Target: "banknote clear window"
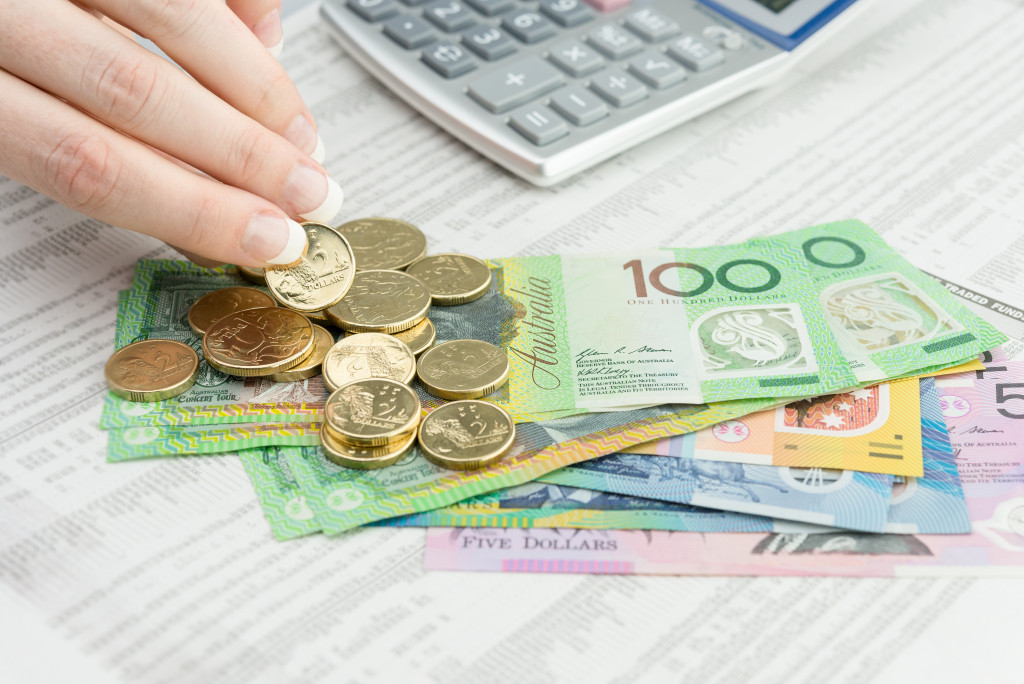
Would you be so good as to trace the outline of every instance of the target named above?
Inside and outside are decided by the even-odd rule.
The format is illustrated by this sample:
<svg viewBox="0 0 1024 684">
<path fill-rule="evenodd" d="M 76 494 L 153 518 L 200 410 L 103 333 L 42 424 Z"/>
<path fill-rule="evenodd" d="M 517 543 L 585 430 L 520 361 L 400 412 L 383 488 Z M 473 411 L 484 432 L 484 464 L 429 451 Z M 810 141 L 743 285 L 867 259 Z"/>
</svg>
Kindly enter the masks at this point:
<svg viewBox="0 0 1024 684">
<path fill-rule="evenodd" d="M 823 306 L 835 334 L 846 339 L 867 352 L 877 352 L 928 340 L 964 329 L 955 319 L 946 317 L 940 308 L 919 288 L 899 273 L 889 272 L 832 285 L 821 294 Z"/>
<path fill-rule="evenodd" d="M 698 318 L 693 327 L 693 347 L 700 355 L 700 371 L 703 378 L 714 378 L 739 376 L 743 377 L 815 372 L 817 367 L 805 322 L 797 304 L 780 304 L 721 308 L 711 311 Z"/>
</svg>

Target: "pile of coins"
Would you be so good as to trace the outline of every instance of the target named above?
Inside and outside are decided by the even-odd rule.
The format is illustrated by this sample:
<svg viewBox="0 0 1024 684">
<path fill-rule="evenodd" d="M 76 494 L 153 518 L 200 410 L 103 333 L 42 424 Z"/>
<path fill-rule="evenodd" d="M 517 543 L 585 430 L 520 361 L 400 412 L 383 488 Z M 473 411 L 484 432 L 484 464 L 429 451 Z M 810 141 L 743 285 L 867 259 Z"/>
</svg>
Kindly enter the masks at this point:
<svg viewBox="0 0 1024 684">
<path fill-rule="evenodd" d="M 480 340 L 453 340 L 435 346 L 436 331 L 428 316 L 431 305 L 448 306 L 471 302 L 487 294 L 492 278 L 486 263 L 472 256 L 451 253 L 426 255 L 426 237 L 417 227 L 396 219 L 368 218 L 333 227 L 305 222 L 308 250 L 297 263 L 265 269 L 239 267 L 240 274 L 251 283 L 265 285 L 271 294 L 249 287 L 229 287 L 206 294 L 194 303 L 187 316 L 190 327 L 202 340 L 203 357 L 214 369 L 237 377 L 265 377 L 278 382 L 300 381 L 320 374 L 330 394 L 321 433 L 325 455 L 334 462 L 350 468 L 379 468 L 400 461 L 419 443 L 425 456 L 436 464 L 455 469 L 478 468 L 498 460 L 508 452 L 515 434 L 514 422 L 502 408 L 475 399 L 497 391 L 507 380 L 510 366 L 504 350 Z M 143 340 L 120 349 L 108 362 L 106 376 L 112 391 L 133 401 L 154 401 L 178 395 L 192 386 L 198 373 L 199 357 L 188 344 L 172 340 Z M 440 407 L 420 423 L 420 403 L 410 384 L 417 377 L 427 393 L 454 402 Z M 336 326 L 346 333 L 338 342 L 325 325 Z"/>
</svg>

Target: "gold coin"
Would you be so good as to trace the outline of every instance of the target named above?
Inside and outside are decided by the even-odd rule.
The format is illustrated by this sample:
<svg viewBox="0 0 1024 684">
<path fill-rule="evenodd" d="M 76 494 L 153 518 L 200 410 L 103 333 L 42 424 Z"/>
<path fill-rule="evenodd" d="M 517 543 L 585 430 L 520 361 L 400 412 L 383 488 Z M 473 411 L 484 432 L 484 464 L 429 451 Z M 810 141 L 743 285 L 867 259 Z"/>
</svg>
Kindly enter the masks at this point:
<svg viewBox="0 0 1024 684">
<path fill-rule="evenodd" d="M 432 321 L 428 318 L 424 318 L 420 323 L 406 330 L 392 333 L 392 335 L 409 346 L 414 355 L 418 356 L 432 346 L 436 337 L 436 331 Z"/>
<path fill-rule="evenodd" d="M 415 430 L 420 420 L 420 404 L 416 394 L 409 386 L 392 380 L 371 378 L 348 383 L 329 396 L 324 407 L 324 420 L 341 440 L 349 445 L 363 447 L 381 446 L 391 443 Z"/>
<path fill-rule="evenodd" d="M 298 364 L 285 370 L 270 375 L 269 379 L 276 382 L 292 382 L 307 379 L 321 373 L 322 363 L 328 352 L 334 343 L 334 338 L 331 332 L 319 325 L 312 324 L 314 339 L 312 349 Z"/>
<path fill-rule="evenodd" d="M 407 384 L 414 378 L 416 370 L 416 361 L 414 355 L 407 345 L 391 335 L 380 333 L 359 333 L 344 338 L 331 347 L 323 363 L 323 371 L 324 384 L 332 391 L 353 381 L 372 378 L 388 379 Z"/>
<path fill-rule="evenodd" d="M 331 322 L 325 311 L 318 311 L 316 312 L 303 312 L 303 315 L 307 317 L 311 322 L 327 325 L 331 325 Z"/>
<path fill-rule="evenodd" d="M 489 343 L 477 340 L 455 340 L 435 346 L 422 354 L 418 362 L 417 374 L 425 389 L 432 395 L 449 400 L 472 399 L 488 395 L 504 385 L 509 376 L 509 363 L 506 353 L 501 349 Z"/>
<path fill-rule="evenodd" d="M 198 299 L 190 308 L 188 314 L 188 322 L 191 328 L 198 336 L 202 337 L 211 325 L 228 314 L 241 310 L 257 308 L 276 307 L 276 301 L 269 295 L 253 288 L 243 287 L 230 287 L 207 293 Z"/>
<path fill-rule="evenodd" d="M 110 390 L 115 394 L 131 401 L 144 402 L 158 401 L 176 396 L 191 388 L 198 375 L 199 357 L 189 345 L 174 340 L 150 339 L 134 342 L 116 351 L 105 365 L 105 376 Z"/>
<path fill-rule="evenodd" d="M 214 368 L 226 374 L 243 377 L 266 376 L 295 366 L 308 354 L 312 347 L 314 337 L 312 325 L 305 317 L 294 311 L 278 307 L 238 311 L 228 315 L 214 323 L 204 336 L 202 348 L 206 360 Z"/>
<path fill-rule="evenodd" d="M 327 458 L 338 465 L 350 468 L 364 470 L 386 467 L 400 461 L 413 452 L 417 441 L 417 435 L 414 431 L 405 441 L 378 447 L 361 448 L 346 444 L 334 438 L 325 422 L 321 428 L 320 434 L 322 447 Z"/>
<path fill-rule="evenodd" d="M 345 223 L 335 229 L 349 241 L 355 256 L 357 270 L 387 269 L 400 270 L 426 254 L 426 236 L 415 226 L 400 220 L 388 218 L 367 218 Z"/>
<path fill-rule="evenodd" d="M 448 253 L 425 256 L 412 264 L 405 270 L 410 274 L 422 280 L 431 293 L 433 304 L 442 306 L 466 303 L 480 298 L 488 291 L 491 281 L 491 274 L 489 268 L 482 260 L 463 254 Z"/>
<path fill-rule="evenodd" d="M 265 286 L 266 282 L 265 272 L 263 268 L 236 266 L 242 278 L 252 283 Z"/>
<path fill-rule="evenodd" d="M 285 306 L 304 313 L 321 311 L 340 301 L 350 289 L 355 271 L 355 262 L 351 248 L 346 239 L 330 227 L 320 224 L 307 222 L 302 224 L 306 232 L 308 247 L 306 254 L 294 265 L 269 268 L 265 271 L 268 286 L 274 296 Z"/>
<path fill-rule="evenodd" d="M 439 466 L 455 470 L 467 470 L 481 468 L 499 461 L 508 454 L 514 442 L 515 426 L 511 417 L 505 410 L 491 403 L 475 400 L 449 402 L 441 406 L 423 418 L 418 433 L 420 448 L 427 459 Z"/>
<path fill-rule="evenodd" d="M 426 286 L 416 278 L 400 271 L 388 270 L 357 271 L 349 291 L 343 300 L 327 310 L 327 314 L 336 325 L 349 332 L 368 332 L 393 333 L 411 328 L 425 318 L 431 303 L 431 295 Z"/>
<path fill-rule="evenodd" d="M 424 351 L 430 348 L 433 344 L 436 338 L 436 331 L 432 321 L 428 318 L 424 318 L 421 322 L 409 329 L 390 334 L 408 345 L 415 356 L 419 356 Z M 363 333 L 346 333 L 346 336 L 350 336 Z"/>
</svg>

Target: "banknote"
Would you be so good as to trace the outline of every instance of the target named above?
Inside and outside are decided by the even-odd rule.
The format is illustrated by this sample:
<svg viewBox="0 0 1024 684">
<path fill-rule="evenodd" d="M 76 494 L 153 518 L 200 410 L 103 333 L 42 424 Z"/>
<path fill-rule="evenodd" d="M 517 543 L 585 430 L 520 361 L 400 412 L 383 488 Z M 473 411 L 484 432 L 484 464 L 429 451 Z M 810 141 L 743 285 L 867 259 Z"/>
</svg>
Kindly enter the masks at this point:
<svg viewBox="0 0 1024 684">
<path fill-rule="evenodd" d="M 908 379 L 859 389 L 845 393 L 798 401 L 778 408 L 759 412 L 703 429 L 690 438 L 674 437 L 629 448 L 629 453 L 762 465 L 826 468 L 914 476 L 922 476 L 922 450 L 919 383 L 917 379 Z"/>
<path fill-rule="evenodd" d="M 270 447 L 241 450 L 238 454 L 244 468 L 253 485 L 272 532 L 278 539 L 287 540 L 319 532 L 320 526 L 313 512 L 306 502 L 301 490 L 279 448 Z"/>
<path fill-rule="evenodd" d="M 315 447 L 286 447 L 281 449 L 304 493 L 307 501 L 327 533 L 336 533 L 374 521 L 445 506 L 469 497 L 531 481 L 545 473 L 620 450 L 627 445 L 698 428 L 718 422 L 732 414 L 743 415 L 763 406 L 768 400 L 747 400 L 710 405 L 659 407 L 612 413 L 596 413 L 517 425 L 515 440 L 510 455 L 497 464 L 478 471 L 455 472 L 434 466 L 416 450 L 400 463 L 379 470 L 359 471 L 334 465 Z"/>
<path fill-rule="evenodd" d="M 173 425 L 271 422 L 309 422 L 317 419 L 327 392 L 319 376 L 294 383 L 275 383 L 263 378 L 235 378 L 224 374 L 201 361 L 199 374 L 194 386 L 182 395 L 159 402 L 132 402 L 108 393 L 99 425 L 103 429 Z M 231 267 L 206 269 L 184 261 L 166 260 L 139 260 L 131 287 L 120 312 L 117 339 L 125 342 L 149 338 L 175 339 L 190 345 L 201 355 L 201 341 L 193 332 L 187 322 L 188 311 L 194 301 L 209 291 L 232 286 L 251 286 Z"/>
<path fill-rule="evenodd" d="M 937 380 L 938 395 L 956 458 L 971 525 L 970 535 L 828 533 L 710 534 L 594 530 L 434 529 L 428 532 L 425 564 L 432 569 L 562 572 L 753 575 L 948 576 L 1024 576 L 1024 391 L 1024 363 L 994 354 L 985 359 L 986 370 Z"/>
<path fill-rule="evenodd" d="M 320 422 L 312 423 L 251 423 L 211 425 L 142 426 L 114 429 L 107 431 L 107 461 L 114 462 L 161 457 L 203 454 L 227 454 L 243 449 L 276 446 L 292 446 L 319 445 Z"/>
<path fill-rule="evenodd" d="M 619 453 L 544 475 L 540 479 L 545 482 L 752 514 L 854 530 L 880 532 L 884 529 L 893 481 L 893 475 L 815 468 L 792 468 Z"/>
<path fill-rule="evenodd" d="M 517 312 L 515 327 L 501 339 L 515 370 L 524 365 L 532 384 L 531 391 L 513 398 L 552 407 L 609 407 L 677 401 L 696 403 L 752 396 L 815 396 L 906 374 L 922 368 L 954 365 L 1006 341 L 1004 336 L 967 309 L 941 286 L 912 267 L 862 222 L 846 221 L 726 246 L 632 251 L 628 249 L 611 255 L 518 257 L 492 260 L 500 300 L 490 305 Z"/>
<path fill-rule="evenodd" d="M 706 532 L 749 532 L 787 529 L 787 523 L 760 516 L 722 511 L 668 502 L 537 482 L 522 485 L 481 495 L 453 505 L 416 514 L 381 521 L 373 525 L 404 527 L 477 527 L 619 529 L 638 529 Z"/>
</svg>

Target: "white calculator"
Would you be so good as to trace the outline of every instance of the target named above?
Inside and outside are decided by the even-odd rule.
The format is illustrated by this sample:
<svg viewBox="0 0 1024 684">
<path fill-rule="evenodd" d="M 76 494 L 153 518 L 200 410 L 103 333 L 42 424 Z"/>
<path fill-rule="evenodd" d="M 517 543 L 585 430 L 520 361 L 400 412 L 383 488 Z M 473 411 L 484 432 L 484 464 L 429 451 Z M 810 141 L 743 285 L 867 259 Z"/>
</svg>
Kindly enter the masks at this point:
<svg viewBox="0 0 1024 684">
<path fill-rule="evenodd" d="M 321 11 L 339 42 L 360 64 L 421 113 L 488 158 L 534 184 L 548 187 L 708 110 L 766 84 L 845 24 L 868 0 L 325 0 Z"/>
</svg>

